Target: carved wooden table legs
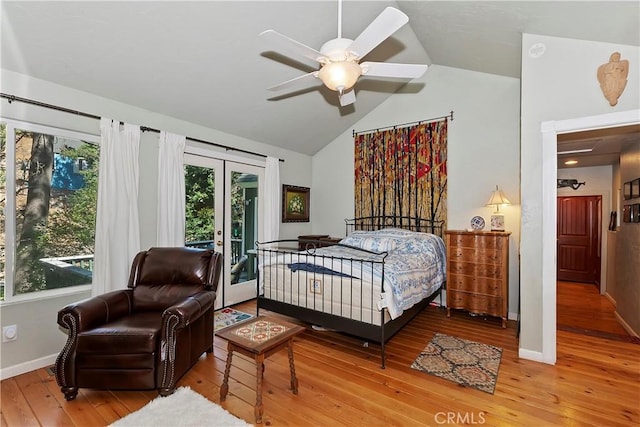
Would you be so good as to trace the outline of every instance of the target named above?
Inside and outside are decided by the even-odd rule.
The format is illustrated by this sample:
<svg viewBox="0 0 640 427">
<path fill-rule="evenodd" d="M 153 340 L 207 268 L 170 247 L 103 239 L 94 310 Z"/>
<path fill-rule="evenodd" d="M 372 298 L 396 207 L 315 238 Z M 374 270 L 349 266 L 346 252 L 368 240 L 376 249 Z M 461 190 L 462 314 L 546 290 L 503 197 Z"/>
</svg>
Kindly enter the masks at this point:
<svg viewBox="0 0 640 427">
<path fill-rule="evenodd" d="M 298 395 L 298 381 L 295 372 L 294 360 L 293 351 L 293 341 L 291 338 L 288 343 L 288 356 L 290 369 L 291 379 L 291 389 L 294 394 Z"/>
<path fill-rule="evenodd" d="M 231 342 L 228 342 L 228 351 L 224 375 L 223 383 L 220 389 L 220 398 L 221 402 L 225 401 L 229 388 L 228 383 L 232 359 L 234 350 L 251 357 L 253 356 L 256 363 L 256 402 L 254 411 L 257 424 L 262 423 L 262 418 L 264 410 L 264 406 L 262 400 L 262 394 L 263 380 L 265 367 L 264 362 L 265 358 L 286 346 L 288 351 L 288 357 L 291 377 L 290 384 L 293 394 L 298 394 L 298 380 L 295 373 L 295 369 L 293 351 L 293 336 L 280 345 L 265 353 L 248 353 L 241 348 L 235 345 Z"/>
<path fill-rule="evenodd" d="M 264 354 L 255 354 L 256 370 L 256 402 L 254 410 L 255 417 L 256 419 L 256 423 L 262 423 L 262 418 L 264 407 L 262 401 L 262 389 L 264 373 Z"/>
</svg>

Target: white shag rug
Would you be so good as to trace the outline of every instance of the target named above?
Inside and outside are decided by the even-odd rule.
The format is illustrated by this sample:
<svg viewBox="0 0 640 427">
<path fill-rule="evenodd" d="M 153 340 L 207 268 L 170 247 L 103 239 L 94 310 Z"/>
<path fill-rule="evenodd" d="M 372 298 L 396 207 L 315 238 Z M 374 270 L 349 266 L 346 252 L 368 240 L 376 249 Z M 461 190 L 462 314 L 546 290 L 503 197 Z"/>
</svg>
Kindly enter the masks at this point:
<svg viewBox="0 0 640 427">
<path fill-rule="evenodd" d="M 211 426 L 221 426 L 225 427 L 238 426 L 252 426 L 243 420 L 236 417 L 218 405 L 210 401 L 203 396 L 195 392 L 188 387 L 180 387 L 173 394 L 166 397 L 159 397 L 153 400 L 139 410 L 124 417 L 111 425 L 113 427 L 159 427 L 192 426 L 196 427 Z"/>
</svg>

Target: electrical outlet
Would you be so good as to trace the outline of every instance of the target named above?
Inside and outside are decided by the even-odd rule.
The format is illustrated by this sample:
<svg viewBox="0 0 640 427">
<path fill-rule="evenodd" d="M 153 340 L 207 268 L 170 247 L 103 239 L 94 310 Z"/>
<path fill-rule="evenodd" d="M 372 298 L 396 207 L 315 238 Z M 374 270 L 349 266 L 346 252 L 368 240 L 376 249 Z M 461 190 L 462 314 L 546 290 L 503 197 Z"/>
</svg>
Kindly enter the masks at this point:
<svg viewBox="0 0 640 427">
<path fill-rule="evenodd" d="M 17 332 L 17 325 L 10 325 L 2 328 L 2 342 L 7 342 L 16 340 L 18 335 Z"/>
</svg>

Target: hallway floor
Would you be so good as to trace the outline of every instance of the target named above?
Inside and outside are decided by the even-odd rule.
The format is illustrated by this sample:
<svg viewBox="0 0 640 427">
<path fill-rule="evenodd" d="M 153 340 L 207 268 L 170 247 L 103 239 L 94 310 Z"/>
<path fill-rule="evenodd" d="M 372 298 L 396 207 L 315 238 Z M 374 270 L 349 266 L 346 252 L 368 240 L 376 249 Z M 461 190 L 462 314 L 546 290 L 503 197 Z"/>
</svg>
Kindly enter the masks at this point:
<svg viewBox="0 0 640 427">
<path fill-rule="evenodd" d="M 573 282 L 557 281 L 557 328 L 560 330 L 605 338 L 640 342 L 637 338 L 631 336 L 617 321 L 615 315 L 615 307 L 608 298 L 600 294 L 597 285 Z"/>
</svg>

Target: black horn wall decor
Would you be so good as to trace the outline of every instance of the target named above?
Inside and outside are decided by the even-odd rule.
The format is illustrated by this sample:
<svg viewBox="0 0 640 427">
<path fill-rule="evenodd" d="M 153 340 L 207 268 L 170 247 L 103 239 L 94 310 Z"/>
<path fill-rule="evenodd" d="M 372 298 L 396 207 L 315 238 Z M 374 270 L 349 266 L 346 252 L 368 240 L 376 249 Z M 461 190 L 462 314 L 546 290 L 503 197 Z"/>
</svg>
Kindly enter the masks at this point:
<svg viewBox="0 0 640 427">
<path fill-rule="evenodd" d="M 584 182 L 580 182 L 579 183 L 577 179 L 557 179 L 557 188 L 570 187 L 574 190 L 576 190 L 581 186 L 587 184 Z"/>
</svg>

